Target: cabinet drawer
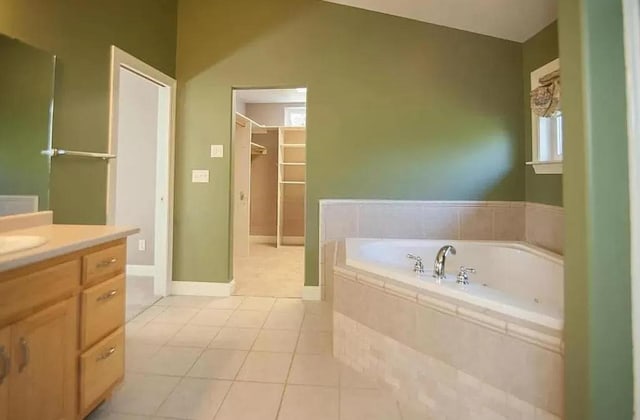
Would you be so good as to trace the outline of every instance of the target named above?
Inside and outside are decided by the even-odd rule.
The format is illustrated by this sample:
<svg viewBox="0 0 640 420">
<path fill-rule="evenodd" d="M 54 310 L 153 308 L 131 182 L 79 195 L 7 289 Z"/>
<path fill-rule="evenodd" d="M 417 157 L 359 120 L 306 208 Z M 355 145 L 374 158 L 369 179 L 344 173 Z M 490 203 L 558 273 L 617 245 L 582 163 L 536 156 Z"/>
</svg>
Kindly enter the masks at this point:
<svg viewBox="0 0 640 420">
<path fill-rule="evenodd" d="M 89 288 L 82 292 L 81 323 L 82 321 L 81 338 L 81 347 L 84 349 L 92 345 L 109 333 L 124 324 L 125 318 L 125 275 L 121 274 L 111 279 L 97 285 Z"/>
<path fill-rule="evenodd" d="M 22 314 L 27 314 L 29 310 L 72 294 L 80 284 L 81 264 L 79 258 L 29 273 L 19 274 L 14 277 L 4 281 L 0 281 L 0 324 L 9 322 Z"/>
<path fill-rule="evenodd" d="M 88 284 L 106 279 L 118 274 L 124 273 L 126 261 L 126 245 L 123 243 L 98 251 L 94 252 L 83 257 L 83 284 Z"/>
<path fill-rule="evenodd" d="M 111 387 L 117 383 L 123 378 L 124 372 L 124 329 L 122 327 L 81 355 L 80 360 L 80 402 L 81 412 L 85 412 L 109 391 Z"/>
</svg>

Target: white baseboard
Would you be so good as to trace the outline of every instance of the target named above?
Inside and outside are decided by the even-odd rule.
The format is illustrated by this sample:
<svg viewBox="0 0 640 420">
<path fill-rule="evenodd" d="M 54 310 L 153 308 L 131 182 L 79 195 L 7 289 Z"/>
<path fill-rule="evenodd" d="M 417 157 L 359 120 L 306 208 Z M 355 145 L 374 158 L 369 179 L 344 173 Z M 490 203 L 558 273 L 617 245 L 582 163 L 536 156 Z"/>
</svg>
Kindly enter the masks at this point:
<svg viewBox="0 0 640 420">
<path fill-rule="evenodd" d="M 155 266 L 151 265 L 134 265 L 128 264 L 126 267 L 126 271 L 127 275 L 151 277 L 155 276 Z"/>
<path fill-rule="evenodd" d="M 304 286 L 303 290 L 302 297 L 303 300 L 314 301 L 318 301 L 322 300 L 322 291 L 320 286 Z"/>
<path fill-rule="evenodd" d="M 250 242 L 252 243 L 271 244 L 275 244 L 276 242 L 276 236 L 271 236 L 255 235 L 251 235 L 250 238 Z"/>
<path fill-rule="evenodd" d="M 276 244 L 277 240 L 276 236 L 271 236 L 252 235 L 250 238 L 250 242 L 253 243 L 272 244 Z M 304 236 L 282 236 L 282 245 L 304 245 L 305 240 Z"/>
<path fill-rule="evenodd" d="M 282 239 L 282 245 L 304 245 L 305 241 L 305 240 L 304 236 L 284 236 Z"/>
<path fill-rule="evenodd" d="M 235 288 L 235 282 L 234 280 L 228 283 L 198 282 L 180 281 L 172 281 L 171 294 L 176 295 L 206 296 L 221 297 L 231 296 Z"/>
</svg>

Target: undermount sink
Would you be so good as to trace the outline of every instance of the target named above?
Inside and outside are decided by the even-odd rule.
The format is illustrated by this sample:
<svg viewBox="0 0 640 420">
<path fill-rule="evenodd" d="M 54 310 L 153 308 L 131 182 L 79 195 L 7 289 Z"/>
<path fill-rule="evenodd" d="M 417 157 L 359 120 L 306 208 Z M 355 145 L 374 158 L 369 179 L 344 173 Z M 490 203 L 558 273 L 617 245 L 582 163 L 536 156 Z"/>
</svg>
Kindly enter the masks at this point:
<svg viewBox="0 0 640 420">
<path fill-rule="evenodd" d="M 47 242 L 47 238 L 40 236 L 16 235 L 12 235 L 8 236 L 0 236 L 0 255 L 2 255 L 25 250 L 41 246 Z"/>
</svg>

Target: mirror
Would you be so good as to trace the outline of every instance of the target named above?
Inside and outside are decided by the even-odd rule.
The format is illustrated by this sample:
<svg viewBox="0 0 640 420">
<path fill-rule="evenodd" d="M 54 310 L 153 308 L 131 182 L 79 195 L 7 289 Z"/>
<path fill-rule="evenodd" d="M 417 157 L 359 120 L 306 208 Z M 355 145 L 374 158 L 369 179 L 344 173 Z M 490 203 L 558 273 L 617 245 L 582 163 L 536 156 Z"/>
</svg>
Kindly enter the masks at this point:
<svg viewBox="0 0 640 420">
<path fill-rule="evenodd" d="M 14 39 L 0 35 L 0 132 L 0 216 L 46 210 L 49 209 L 49 185 L 50 157 L 43 155 L 42 151 L 51 148 L 55 69 L 55 56 L 40 50 Z"/>
</svg>

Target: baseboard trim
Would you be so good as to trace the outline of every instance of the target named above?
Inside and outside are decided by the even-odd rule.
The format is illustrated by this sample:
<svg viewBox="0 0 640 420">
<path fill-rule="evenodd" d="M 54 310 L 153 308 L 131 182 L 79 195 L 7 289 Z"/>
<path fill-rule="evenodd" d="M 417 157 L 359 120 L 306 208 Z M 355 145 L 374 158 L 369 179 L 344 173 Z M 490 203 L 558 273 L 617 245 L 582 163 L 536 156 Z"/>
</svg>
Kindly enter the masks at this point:
<svg viewBox="0 0 640 420">
<path fill-rule="evenodd" d="M 276 244 L 276 236 L 271 236 L 255 235 L 251 235 L 250 237 L 250 241 L 251 243 L 272 244 Z"/>
<path fill-rule="evenodd" d="M 304 245 L 305 241 L 305 240 L 304 236 L 284 236 L 282 239 L 282 245 Z"/>
<path fill-rule="evenodd" d="M 172 281 L 171 290 L 171 295 L 211 296 L 214 297 L 222 297 L 231 296 L 235 288 L 235 282 L 233 279 L 231 282 L 227 283 L 200 282 L 180 281 Z"/>
<path fill-rule="evenodd" d="M 253 235 L 249 237 L 251 243 L 272 244 L 276 244 L 277 240 L 276 236 L 271 236 Z M 304 245 L 305 241 L 304 236 L 283 236 L 281 240 L 281 245 Z"/>
<path fill-rule="evenodd" d="M 126 271 L 127 275 L 151 277 L 155 276 L 155 265 L 136 265 L 128 264 L 126 267 Z"/>
<path fill-rule="evenodd" d="M 322 290 L 320 286 L 304 286 L 303 290 L 302 297 L 303 300 L 314 301 L 318 301 L 322 300 Z"/>
</svg>

